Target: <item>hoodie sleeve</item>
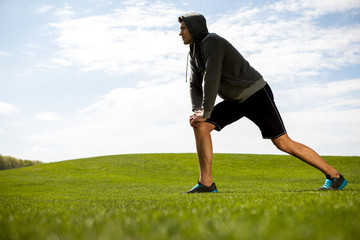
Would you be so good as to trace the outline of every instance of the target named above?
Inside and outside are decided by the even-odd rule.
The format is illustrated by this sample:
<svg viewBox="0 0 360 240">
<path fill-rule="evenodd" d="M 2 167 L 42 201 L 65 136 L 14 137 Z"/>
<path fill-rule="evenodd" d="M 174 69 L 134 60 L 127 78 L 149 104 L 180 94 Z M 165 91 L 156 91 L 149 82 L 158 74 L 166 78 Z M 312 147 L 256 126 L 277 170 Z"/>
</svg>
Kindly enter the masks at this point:
<svg viewBox="0 0 360 240">
<path fill-rule="evenodd" d="M 204 111 L 203 116 L 205 118 L 209 118 L 214 107 L 215 102 L 219 89 L 221 77 L 222 68 L 222 64 L 224 56 L 224 47 L 220 44 L 216 38 L 210 37 L 204 40 L 203 47 L 203 53 L 205 64 L 205 71 L 203 79 L 204 83 L 203 104 Z"/>
<path fill-rule="evenodd" d="M 192 106 L 192 111 L 194 112 L 199 110 L 203 110 L 202 106 L 203 98 L 202 80 L 203 80 L 202 74 L 199 72 L 193 59 L 190 60 L 191 69 L 190 88 L 190 95 Z"/>
</svg>

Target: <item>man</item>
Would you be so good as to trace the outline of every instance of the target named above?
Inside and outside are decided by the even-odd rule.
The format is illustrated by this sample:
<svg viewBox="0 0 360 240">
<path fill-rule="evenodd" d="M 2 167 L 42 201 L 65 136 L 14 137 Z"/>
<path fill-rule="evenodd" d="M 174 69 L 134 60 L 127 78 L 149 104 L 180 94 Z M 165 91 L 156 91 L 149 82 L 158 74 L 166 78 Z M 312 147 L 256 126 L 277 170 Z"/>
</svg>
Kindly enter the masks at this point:
<svg viewBox="0 0 360 240">
<path fill-rule="evenodd" d="M 186 193 L 217 192 L 216 186 L 213 182 L 211 173 L 213 153 L 210 132 L 214 129 L 218 131 L 243 117 L 247 117 L 258 126 L 264 139 L 270 139 L 277 148 L 296 157 L 323 172 L 327 178 L 321 190 L 334 189 L 341 189 L 345 187 L 347 182 L 341 174 L 322 159 L 315 151 L 304 145 L 291 140 L 288 136 L 278 110 L 275 104 L 272 92 L 269 86 L 264 80 L 260 73 L 256 71 L 230 43 L 216 34 L 208 32 L 205 18 L 201 14 L 193 13 L 179 17 L 180 29 L 180 35 L 185 45 L 190 45 L 190 63 L 191 67 L 190 92 L 193 113 L 190 117 L 190 124 L 193 128 L 196 142 L 197 154 L 200 170 L 200 178 L 197 185 Z M 214 106 L 217 94 L 225 100 Z"/>
</svg>

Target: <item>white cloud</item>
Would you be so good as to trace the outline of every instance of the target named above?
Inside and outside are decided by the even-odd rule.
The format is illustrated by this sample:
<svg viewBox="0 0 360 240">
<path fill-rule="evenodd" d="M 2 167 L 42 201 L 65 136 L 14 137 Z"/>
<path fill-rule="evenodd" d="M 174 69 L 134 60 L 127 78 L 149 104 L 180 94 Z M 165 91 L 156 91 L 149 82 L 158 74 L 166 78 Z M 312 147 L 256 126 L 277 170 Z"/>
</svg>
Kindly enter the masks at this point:
<svg viewBox="0 0 360 240">
<path fill-rule="evenodd" d="M 51 64 L 43 65 L 45 64 L 41 65 L 36 65 L 39 67 L 47 68 L 45 67 L 48 66 L 51 68 L 55 68 L 60 67 L 60 66 L 65 67 L 73 65 L 74 64 L 70 61 L 64 58 L 52 58 L 50 62 L 51 62 Z"/>
<path fill-rule="evenodd" d="M 308 16 L 306 9 L 310 8 L 314 10 L 323 9 L 316 16 L 334 11 L 339 12 L 344 11 L 352 7 L 359 7 L 359 4 L 354 4 L 354 1 L 340 2 L 336 3 L 346 7 L 334 6 L 326 8 L 322 8 L 321 3 L 330 1 L 319 1 L 314 5 L 309 4 L 310 1 L 280 1 L 272 5 L 267 5 L 256 8 L 245 7 L 231 13 L 226 13 L 225 15 L 210 19 L 209 24 L 210 30 L 218 33 L 232 42 L 245 56 L 255 68 L 259 70 L 266 78 L 274 82 L 286 81 L 287 82 L 319 75 L 324 71 L 331 69 L 338 69 L 342 67 L 360 63 L 360 44 L 358 40 L 360 33 L 360 24 L 356 23 L 345 26 L 332 25 L 325 28 L 320 26 L 316 19 Z M 288 12 L 292 10 L 293 14 L 287 16 Z"/>
<path fill-rule="evenodd" d="M 41 46 L 37 44 L 32 43 L 28 43 L 27 45 L 26 43 L 26 46 L 29 50 L 25 52 L 26 54 L 30 55 L 34 55 L 36 52 L 44 50 L 45 49 Z"/>
<path fill-rule="evenodd" d="M 33 11 L 36 13 L 40 14 L 48 12 L 56 7 L 52 5 L 42 5 L 38 7 Z"/>
<path fill-rule="evenodd" d="M 40 121 L 59 121 L 63 120 L 57 113 L 53 112 L 46 112 L 44 113 L 40 113 L 35 115 L 35 118 Z"/>
<path fill-rule="evenodd" d="M 356 0 L 329 1 L 317 0 L 286 0 L 282 1 L 279 1 L 267 7 L 267 9 L 271 9 L 280 12 L 302 12 L 306 15 L 312 17 L 316 17 L 320 15 L 337 12 L 342 12 L 360 8 L 360 2 Z"/>
<path fill-rule="evenodd" d="M 35 146 L 27 150 L 26 150 L 22 152 L 16 152 L 11 154 L 12 156 L 16 156 L 18 158 L 22 159 L 35 160 L 39 160 L 45 162 L 52 162 L 53 160 L 54 159 L 48 157 L 51 156 L 56 156 L 57 153 L 46 148 L 42 146 Z M 60 159 L 60 158 L 57 160 L 66 160 L 64 159 Z"/>
<path fill-rule="evenodd" d="M 100 7 L 108 5 L 112 5 L 114 3 L 110 0 L 111 1 L 107 0 L 90 0 L 91 3 L 96 3 L 94 4 L 98 7 Z"/>
<path fill-rule="evenodd" d="M 18 111 L 20 110 L 15 106 L 13 104 L 2 102 L 0 102 L 0 114 L 8 115 Z"/>
<path fill-rule="evenodd" d="M 63 7 L 64 8 L 58 9 L 54 12 L 54 15 L 58 17 L 61 21 L 66 21 L 71 19 L 71 18 L 75 13 L 76 12 L 72 11 L 72 7 L 67 4 Z"/>
<path fill-rule="evenodd" d="M 351 110 L 335 110 L 331 111 L 313 110 L 287 113 L 283 115 L 285 123 L 289 132 L 290 137 L 293 137 L 294 139 L 309 145 L 317 150 L 322 154 L 331 155 L 358 155 L 360 151 L 360 140 L 359 136 L 360 132 L 360 128 L 357 120 L 360 119 L 360 109 L 353 109 Z"/>
<path fill-rule="evenodd" d="M 7 52 L 1 51 L 0 52 L 0 56 L 12 56 L 12 54 Z"/>
<path fill-rule="evenodd" d="M 209 16 L 208 20 L 210 31 L 215 32 L 228 39 L 240 50 L 255 68 L 259 70 L 266 78 L 274 82 L 289 81 L 316 76 L 329 69 L 337 69 L 360 62 L 360 44 L 357 37 L 360 33 L 360 24 L 349 25 L 345 27 L 333 26 L 322 28 L 313 16 L 309 18 L 307 10 L 319 11 L 315 17 L 332 12 L 339 12 L 359 7 L 355 1 L 347 1 L 335 4 L 331 4 L 318 1 L 312 4 L 307 0 L 302 1 L 281 1 L 271 4 L 258 7 L 245 7 L 223 15 Z M 168 74 L 180 74 L 180 61 L 184 61 L 184 54 L 187 50 L 182 47 L 178 35 L 178 24 L 176 20 L 183 12 L 172 5 L 159 2 L 152 4 L 148 2 L 135 3 L 130 1 L 123 3 L 123 7 L 115 9 L 112 13 L 81 18 L 71 18 L 48 25 L 58 33 L 56 41 L 61 50 L 56 52 L 48 67 L 55 66 L 59 67 L 78 66 L 84 71 L 104 71 L 111 74 L 127 74 L 131 73 L 161 76 L 166 68 Z M 284 17 L 289 11 L 297 13 Z M 71 5 L 65 7 L 71 10 Z"/>
<path fill-rule="evenodd" d="M 41 46 L 37 44 L 33 43 L 30 43 L 26 44 L 26 47 L 30 49 L 37 50 L 43 50 L 45 49 Z"/>
<path fill-rule="evenodd" d="M 103 96 L 94 104 L 80 111 L 80 116 L 70 128 L 65 128 L 60 131 L 36 134 L 25 138 L 39 144 L 48 144 L 56 146 L 59 155 L 52 156 L 57 160 L 88 156 L 125 153 L 154 152 L 170 152 L 193 151 L 194 147 L 193 143 L 192 130 L 188 125 L 188 118 L 191 112 L 187 85 L 182 81 L 171 81 L 170 83 L 155 85 L 144 88 L 122 88 L 116 89 Z"/>
<path fill-rule="evenodd" d="M 360 79 L 352 79 L 350 80 L 346 80 L 334 82 L 322 83 L 305 83 L 293 85 L 289 88 L 276 90 L 276 96 L 278 100 L 278 106 L 287 112 L 292 111 L 308 110 L 319 111 L 329 111 L 349 109 L 360 109 Z"/>
<path fill-rule="evenodd" d="M 184 57 L 184 48 L 181 47 L 181 42 L 178 36 L 177 17 L 181 13 L 170 5 L 159 2 L 152 4 L 145 2 L 141 4 L 125 4 L 123 8 L 119 9 L 115 9 L 112 13 L 75 19 L 69 19 L 55 23 L 49 25 L 56 30 L 58 34 L 56 42 L 62 50 L 56 52 L 53 63 L 65 66 L 74 65 L 81 67 L 83 71 L 92 71 L 99 70 L 111 73 L 123 74 L 130 73 L 140 73 L 150 75 L 162 75 L 164 68 L 169 72 L 174 72 L 178 73 L 178 59 Z"/>
</svg>

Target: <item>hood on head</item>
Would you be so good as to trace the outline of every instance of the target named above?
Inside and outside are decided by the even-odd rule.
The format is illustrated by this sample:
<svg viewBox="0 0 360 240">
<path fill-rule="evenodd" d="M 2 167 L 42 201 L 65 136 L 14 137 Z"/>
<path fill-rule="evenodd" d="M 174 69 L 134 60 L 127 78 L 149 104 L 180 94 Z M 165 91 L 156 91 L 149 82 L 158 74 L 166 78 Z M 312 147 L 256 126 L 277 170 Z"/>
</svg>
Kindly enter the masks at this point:
<svg viewBox="0 0 360 240">
<path fill-rule="evenodd" d="M 194 42 L 197 42 L 202 40 L 208 33 L 207 25 L 206 24 L 206 20 L 204 16 L 198 13 L 190 13 L 179 17 L 179 22 L 183 21 L 188 29 L 192 37 Z"/>
</svg>

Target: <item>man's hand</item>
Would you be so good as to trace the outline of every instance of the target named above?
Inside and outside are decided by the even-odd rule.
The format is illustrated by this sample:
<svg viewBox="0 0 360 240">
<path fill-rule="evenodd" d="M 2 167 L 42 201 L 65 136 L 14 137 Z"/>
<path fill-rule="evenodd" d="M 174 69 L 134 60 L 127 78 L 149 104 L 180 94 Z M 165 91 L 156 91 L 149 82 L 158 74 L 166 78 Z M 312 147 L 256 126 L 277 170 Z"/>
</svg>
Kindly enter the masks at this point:
<svg viewBox="0 0 360 240">
<path fill-rule="evenodd" d="M 191 126 L 194 127 L 198 127 L 202 124 L 201 123 L 205 121 L 206 119 L 202 117 L 202 111 L 197 111 L 199 112 L 196 112 L 192 115 L 190 117 L 190 121 L 189 121 Z"/>
</svg>

